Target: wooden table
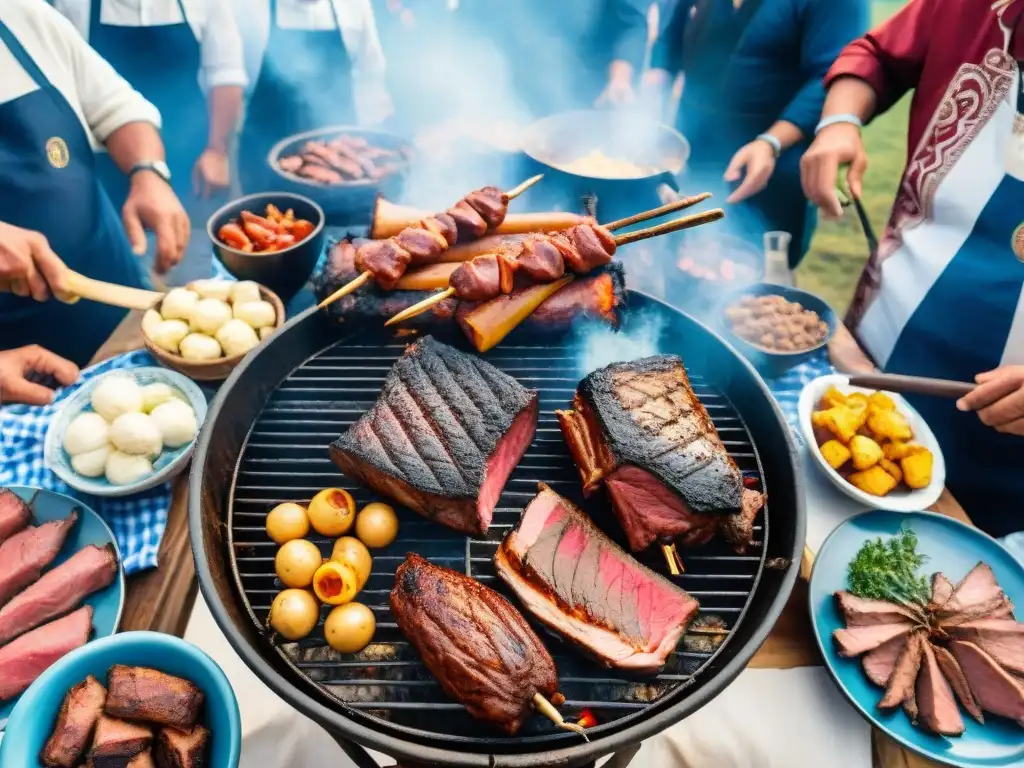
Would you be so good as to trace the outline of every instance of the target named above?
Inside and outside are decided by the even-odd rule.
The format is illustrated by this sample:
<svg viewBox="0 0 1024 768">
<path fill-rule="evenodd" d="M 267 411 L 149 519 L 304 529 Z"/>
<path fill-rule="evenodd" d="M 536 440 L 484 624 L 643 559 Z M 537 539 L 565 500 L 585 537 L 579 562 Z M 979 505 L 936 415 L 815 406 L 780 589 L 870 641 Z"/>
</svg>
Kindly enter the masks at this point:
<svg viewBox="0 0 1024 768">
<path fill-rule="evenodd" d="M 187 474 L 182 474 L 174 485 L 167 527 L 159 552 L 159 568 L 130 577 L 122 623 L 122 630 L 150 630 L 183 636 L 197 592 L 197 583 L 188 530 L 187 491 Z M 780 669 L 823 665 L 809 622 L 807 577 L 810 569 L 810 559 L 806 551 L 801 573 L 788 603 L 767 641 L 752 659 L 750 667 Z M 840 327 L 829 346 L 830 358 L 837 369 L 847 372 L 870 372 L 874 367 L 845 327 Z M 937 764 L 909 753 L 880 731 L 874 730 L 873 737 L 875 765 L 879 768 L 931 768 Z M 95 363 L 116 355 L 142 348 L 141 313 L 131 312 L 92 359 Z M 972 522 L 947 490 L 931 509 L 967 523 Z"/>
</svg>

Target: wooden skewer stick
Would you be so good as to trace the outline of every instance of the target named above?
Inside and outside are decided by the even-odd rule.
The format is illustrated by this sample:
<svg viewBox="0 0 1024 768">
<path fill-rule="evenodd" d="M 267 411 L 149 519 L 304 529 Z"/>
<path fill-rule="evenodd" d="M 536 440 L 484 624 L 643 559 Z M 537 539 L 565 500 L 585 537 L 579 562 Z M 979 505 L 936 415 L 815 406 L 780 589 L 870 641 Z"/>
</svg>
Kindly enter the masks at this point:
<svg viewBox="0 0 1024 768">
<path fill-rule="evenodd" d="M 701 628 L 691 628 L 686 631 L 686 634 L 708 635 L 713 636 L 727 636 L 731 630 L 725 629 Z"/>
<path fill-rule="evenodd" d="M 680 575 L 686 571 L 674 543 L 672 544 L 666 544 L 662 545 L 662 550 L 666 559 L 669 569 L 671 575 L 675 576 Z"/>
<path fill-rule="evenodd" d="M 550 719 L 557 727 L 575 732 L 582 736 L 589 743 L 589 739 L 584 728 L 578 724 L 565 721 L 560 712 L 540 693 L 536 693 L 533 698 L 534 705 L 538 712 Z"/>
<path fill-rule="evenodd" d="M 652 237 L 698 226 L 718 220 L 724 217 L 724 211 L 720 208 L 684 217 L 652 227 L 620 235 L 615 238 L 616 247 Z M 422 313 L 431 307 L 442 302 L 455 294 L 455 289 L 448 288 L 433 295 L 417 303 L 398 313 L 385 322 L 386 327 L 410 318 Z M 325 302 L 329 303 L 334 297 L 329 297 Z"/>
<path fill-rule="evenodd" d="M 354 279 L 333 293 L 318 304 L 318 309 L 323 309 L 338 300 L 361 287 L 373 277 L 372 273 L 368 272 L 364 272 Z M 543 174 L 539 174 L 526 180 L 508 192 L 507 196 L 510 201 L 518 196 L 537 183 L 543 178 Z"/>
<path fill-rule="evenodd" d="M 705 192 L 694 196 L 681 198 L 675 201 L 647 211 L 640 212 L 631 216 L 603 225 L 607 230 L 614 231 L 641 222 L 656 218 L 666 214 L 694 206 L 712 197 L 712 193 Z"/>
</svg>

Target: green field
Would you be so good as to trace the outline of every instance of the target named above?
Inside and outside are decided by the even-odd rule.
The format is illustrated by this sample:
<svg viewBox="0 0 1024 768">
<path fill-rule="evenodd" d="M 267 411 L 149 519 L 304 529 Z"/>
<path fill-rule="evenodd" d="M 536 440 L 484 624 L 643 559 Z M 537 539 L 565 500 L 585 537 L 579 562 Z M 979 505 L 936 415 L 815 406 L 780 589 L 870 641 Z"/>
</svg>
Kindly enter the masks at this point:
<svg viewBox="0 0 1024 768">
<path fill-rule="evenodd" d="M 867 244 L 854 214 L 851 209 L 844 220 L 836 222 L 823 221 L 819 223 L 811 248 L 797 272 L 798 285 L 822 296 L 841 314 L 845 312 L 852 296 L 857 278 L 867 258 Z M 863 200 L 877 237 L 881 237 L 905 161 L 907 121 L 910 99 L 908 95 L 885 114 L 873 121 L 863 132 L 870 162 L 864 181 Z M 892 0 L 877 0 L 873 4 L 873 23 L 879 23 L 895 13 L 904 3 Z"/>
</svg>

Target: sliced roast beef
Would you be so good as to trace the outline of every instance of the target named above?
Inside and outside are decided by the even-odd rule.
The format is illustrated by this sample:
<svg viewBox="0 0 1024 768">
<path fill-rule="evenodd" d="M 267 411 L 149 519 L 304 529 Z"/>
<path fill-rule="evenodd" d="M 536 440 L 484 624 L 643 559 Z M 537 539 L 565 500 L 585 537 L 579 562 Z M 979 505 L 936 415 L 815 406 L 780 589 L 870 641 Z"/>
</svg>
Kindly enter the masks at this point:
<svg viewBox="0 0 1024 768">
<path fill-rule="evenodd" d="M 879 624 L 834 630 L 833 638 L 839 649 L 839 655 L 846 657 L 855 657 L 877 648 L 883 644 L 896 637 L 910 633 L 916 625 L 908 620 L 886 624 Z"/>
<path fill-rule="evenodd" d="M 27 504 L 11 490 L 5 489 L 0 489 L 0 544 L 28 526 L 31 520 L 31 510 Z"/>
<path fill-rule="evenodd" d="M 929 610 L 936 610 L 946 603 L 952 595 L 955 588 L 953 584 L 945 575 L 940 572 L 936 572 L 932 577 L 931 584 L 932 589 Z"/>
<path fill-rule="evenodd" d="M 940 646 L 932 645 L 932 651 L 935 655 L 940 670 L 950 684 L 961 705 L 976 720 L 980 723 L 984 723 L 983 714 L 963 672 L 956 659 L 948 649 Z"/>
<path fill-rule="evenodd" d="M 86 643 L 92 628 L 92 607 L 84 606 L 73 613 L 28 632 L 0 649 L 0 701 L 10 699 L 24 691 L 33 681 L 55 662 L 71 651 Z"/>
<path fill-rule="evenodd" d="M 196 725 L 192 729 L 185 731 L 172 728 L 164 728 L 157 735 L 155 749 L 157 768 L 202 768 L 205 764 L 205 752 L 210 736 L 209 730 L 201 725 Z"/>
<path fill-rule="evenodd" d="M 985 562 L 979 562 L 963 579 L 956 587 L 949 599 L 939 609 L 940 616 L 947 616 L 969 612 L 977 612 L 980 606 L 983 613 L 990 613 L 998 610 L 1007 599 L 1005 594 L 999 585 L 990 567 Z M 985 618 L 990 616 L 976 614 L 975 618 Z"/>
<path fill-rule="evenodd" d="M 993 657 L 972 642 L 958 640 L 950 643 L 950 649 L 958 662 L 982 710 L 1014 720 L 1019 725 L 1024 726 L 1024 685 L 1000 667 Z"/>
<path fill-rule="evenodd" d="M 930 643 L 926 642 L 922 644 L 924 654 L 916 688 L 916 698 L 919 711 L 919 722 L 926 728 L 934 733 L 950 736 L 962 735 L 965 727 L 949 684 L 940 669 Z"/>
<path fill-rule="evenodd" d="M 507 479 L 532 441 L 537 422 L 537 393 L 477 357 L 460 352 L 427 336 L 409 347 L 388 373 L 381 394 L 373 407 L 330 446 L 331 457 L 343 472 L 422 514 L 456 530 L 473 535 L 484 535 Z"/>
<path fill-rule="evenodd" d="M 102 715 L 96 724 L 94 740 L 90 753 L 90 764 L 96 768 L 126 768 L 134 757 L 149 749 L 153 738 L 152 730 L 147 725 L 131 722 L 106 715 Z"/>
<path fill-rule="evenodd" d="M 1008 619 L 987 619 L 963 623 L 947 630 L 954 637 L 972 642 L 994 658 L 1000 665 L 1009 671 L 1018 675 L 1024 675 L 1024 624 Z"/>
<path fill-rule="evenodd" d="M 744 488 L 742 475 L 728 454 L 704 406 L 694 392 L 682 360 L 676 356 L 656 356 L 625 363 L 617 363 L 591 373 L 579 383 L 571 410 L 557 411 L 561 429 L 573 455 L 588 496 L 604 482 L 633 552 L 641 551 L 658 541 L 665 542 L 677 539 L 689 546 L 704 543 L 720 532 L 739 553 L 751 544 L 754 520 L 764 501 L 762 493 Z"/>
<path fill-rule="evenodd" d="M 55 727 L 40 756 L 41 762 L 49 768 L 75 768 L 88 749 L 94 728 L 103 711 L 107 691 L 96 678 L 90 674 L 85 680 L 71 688 L 65 697 L 58 715 Z"/>
<path fill-rule="evenodd" d="M 36 527 L 27 527 L 0 544 L 0 606 L 5 603 L 26 587 L 39 579 L 43 569 L 52 562 L 60 550 L 68 534 L 78 519 L 78 511 L 73 511 L 66 520 L 48 522 Z"/>
<path fill-rule="evenodd" d="M 899 635 L 882 644 L 862 657 L 862 665 L 867 676 L 874 684 L 885 688 L 893 672 L 896 662 L 908 639 L 907 635 Z"/>
<path fill-rule="evenodd" d="M 133 757 L 124 768 L 159 768 L 154 760 L 153 754 L 151 749 L 147 749 Z M 198 768 L 202 768 L 202 764 L 198 764 Z"/>
<path fill-rule="evenodd" d="M 410 554 L 397 570 L 389 603 L 399 629 L 416 648 L 430 672 L 436 677 L 447 694 L 461 703 L 473 717 L 492 723 L 510 734 L 516 734 L 532 711 L 534 697 L 538 693 L 550 700 L 557 694 L 557 674 L 553 660 L 540 640 L 520 613 L 501 595 L 462 573 L 433 564 L 418 555 Z"/>
<path fill-rule="evenodd" d="M 202 691 L 191 681 L 150 668 L 120 665 L 113 665 L 108 673 L 108 694 L 105 706 L 105 713 L 117 717 L 132 720 L 142 720 L 161 725 L 187 729 L 196 723 L 204 698 Z"/>
<path fill-rule="evenodd" d="M 909 636 L 897 660 L 892 674 L 889 680 L 883 697 L 878 706 L 883 709 L 890 709 L 900 706 L 907 700 L 914 697 L 914 689 L 920 667 L 923 650 L 923 634 L 918 631 Z"/>
<path fill-rule="evenodd" d="M 110 585 L 117 574 L 117 561 L 112 544 L 102 548 L 88 544 L 66 561 L 45 574 L 37 582 L 15 597 L 0 610 L 0 646 L 27 631 L 74 608 L 87 596 Z"/>
<path fill-rule="evenodd" d="M 500 577 L 511 587 L 523 604 L 537 619 L 578 646 L 605 665 L 649 674 L 659 671 L 698 612 L 698 602 L 676 585 L 637 562 L 601 532 L 581 510 L 543 484 L 537 496 L 530 502 L 517 527 L 508 534 L 496 553 L 495 562 Z"/>
<path fill-rule="evenodd" d="M 887 601 L 863 598 L 846 591 L 840 591 L 835 593 L 836 600 L 848 627 L 888 624 L 907 620 L 916 621 L 923 621 L 923 615 L 905 606 Z"/>
</svg>

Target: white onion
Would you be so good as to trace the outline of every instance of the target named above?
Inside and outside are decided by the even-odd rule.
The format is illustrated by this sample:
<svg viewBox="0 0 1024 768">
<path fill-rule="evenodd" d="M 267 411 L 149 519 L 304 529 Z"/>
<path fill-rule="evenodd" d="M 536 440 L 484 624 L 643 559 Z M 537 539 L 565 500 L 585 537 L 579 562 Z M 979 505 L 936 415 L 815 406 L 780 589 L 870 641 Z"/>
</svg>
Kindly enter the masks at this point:
<svg viewBox="0 0 1024 768">
<path fill-rule="evenodd" d="M 116 450 L 111 452 L 107 459 L 105 470 L 106 479 L 113 485 L 126 485 L 134 483 L 152 472 L 153 468 L 149 459 L 144 456 L 127 454 Z"/>
<path fill-rule="evenodd" d="M 158 456 L 162 449 L 162 439 L 160 430 L 152 416 L 141 413 L 127 413 L 117 418 L 111 426 L 110 433 L 111 442 L 119 451 L 130 454 L 154 457 Z"/>
<path fill-rule="evenodd" d="M 178 319 L 187 321 L 191 320 L 192 312 L 199 300 L 199 294 L 184 288 L 173 288 L 162 300 L 159 311 L 164 320 Z"/>
<path fill-rule="evenodd" d="M 93 410 L 105 419 L 111 422 L 124 413 L 141 412 L 143 399 L 141 389 L 133 377 L 118 373 L 107 375 L 100 380 L 91 395 L 91 403 Z"/>
<path fill-rule="evenodd" d="M 213 337 L 198 333 L 191 333 L 181 341 L 180 348 L 182 357 L 189 360 L 202 361 L 214 360 L 223 357 L 223 353 L 219 344 Z"/>
<path fill-rule="evenodd" d="M 232 288 L 234 283 L 228 280 L 214 279 L 195 280 L 188 287 L 195 292 L 202 298 L 212 298 L 227 302 L 230 297 Z"/>
<path fill-rule="evenodd" d="M 152 339 L 157 326 L 164 320 L 159 312 L 154 309 L 148 309 L 145 313 L 141 322 L 141 326 L 143 333 L 148 337 Z"/>
<path fill-rule="evenodd" d="M 176 399 L 172 399 L 160 405 L 152 412 L 151 416 L 160 431 L 163 444 L 169 448 L 178 448 L 190 442 L 196 434 L 197 428 L 197 422 L 195 412 L 189 404 Z"/>
<path fill-rule="evenodd" d="M 199 301 L 193 311 L 191 319 L 191 327 L 195 331 L 211 335 L 216 333 L 218 329 L 232 318 L 232 310 L 229 304 L 218 299 L 209 298 Z"/>
<path fill-rule="evenodd" d="M 149 336 L 155 345 L 164 350 L 178 355 L 180 343 L 190 331 L 189 325 L 185 321 L 178 319 L 161 321 Z"/>
<path fill-rule="evenodd" d="M 70 456 L 75 456 L 93 451 L 109 443 L 109 424 L 98 412 L 82 412 L 68 424 L 63 439 L 63 447 Z"/>
<path fill-rule="evenodd" d="M 150 413 L 158 406 L 163 403 L 176 397 L 173 389 L 165 383 L 161 382 L 155 382 L 142 387 L 143 401 L 143 406 L 142 411 L 145 413 Z"/>
</svg>

